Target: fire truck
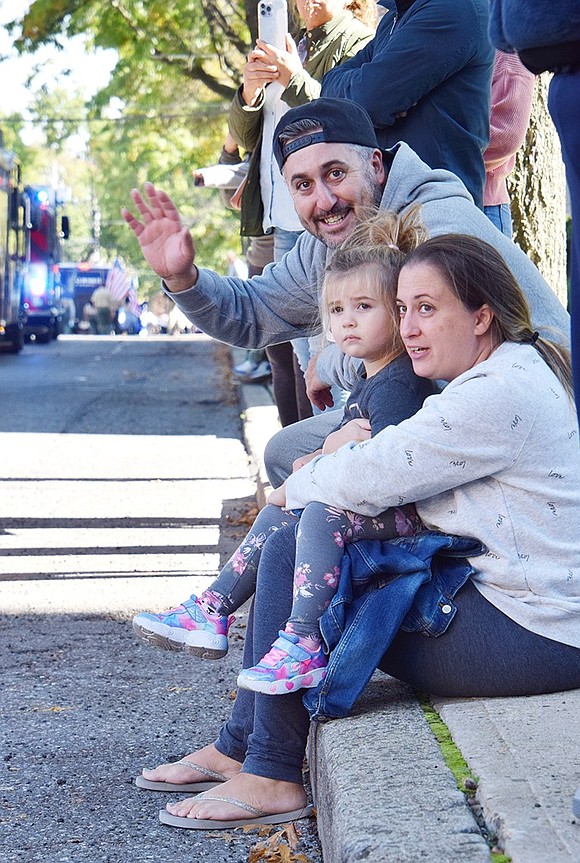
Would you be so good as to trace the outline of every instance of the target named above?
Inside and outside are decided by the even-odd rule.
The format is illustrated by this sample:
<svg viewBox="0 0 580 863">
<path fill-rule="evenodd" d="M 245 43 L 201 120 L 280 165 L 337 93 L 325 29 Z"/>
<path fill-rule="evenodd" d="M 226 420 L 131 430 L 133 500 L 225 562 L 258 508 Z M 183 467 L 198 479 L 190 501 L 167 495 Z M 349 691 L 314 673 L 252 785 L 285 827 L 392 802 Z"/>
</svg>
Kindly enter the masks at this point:
<svg viewBox="0 0 580 863">
<path fill-rule="evenodd" d="M 3 149 L 0 132 L 0 343 L 7 352 L 17 353 L 22 349 L 24 338 L 24 317 L 22 305 L 23 265 L 25 250 L 24 202 L 21 184 L 20 167 L 14 154 Z"/>
<path fill-rule="evenodd" d="M 33 337 L 40 342 L 49 342 L 62 332 L 65 310 L 62 304 L 59 265 L 61 254 L 61 241 L 69 238 L 69 221 L 67 216 L 61 214 L 61 206 L 55 189 L 49 186 L 24 186 L 25 224 L 25 266 L 22 303 L 26 319 L 24 327 L 25 338 Z"/>
</svg>

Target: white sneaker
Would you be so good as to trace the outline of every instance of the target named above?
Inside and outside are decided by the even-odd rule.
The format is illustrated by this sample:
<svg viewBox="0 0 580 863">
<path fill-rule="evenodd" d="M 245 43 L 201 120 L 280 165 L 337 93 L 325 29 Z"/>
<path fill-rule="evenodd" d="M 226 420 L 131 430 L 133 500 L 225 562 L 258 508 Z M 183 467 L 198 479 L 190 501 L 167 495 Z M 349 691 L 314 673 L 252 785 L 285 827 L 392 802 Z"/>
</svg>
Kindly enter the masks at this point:
<svg viewBox="0 0 580 863">
<path fill-rule="evenodd" d="M 246 359 L 241 363 L 233 368 L 233 374 L 238 375 L 245 376 L 250 374 L 256 369 L 258 364 L 250 359 Z"/>
<path fill-rule="evenodd" d="M 271 376 L 271 368 L 269 363 L 266 359 L 257 364 L 252 364 L 253 368 L 248 373 L 238 373 L 234 368 L 234 373 L 240 382 L 247 383 L 259 383 L 268 380 Z"/>
</svg>

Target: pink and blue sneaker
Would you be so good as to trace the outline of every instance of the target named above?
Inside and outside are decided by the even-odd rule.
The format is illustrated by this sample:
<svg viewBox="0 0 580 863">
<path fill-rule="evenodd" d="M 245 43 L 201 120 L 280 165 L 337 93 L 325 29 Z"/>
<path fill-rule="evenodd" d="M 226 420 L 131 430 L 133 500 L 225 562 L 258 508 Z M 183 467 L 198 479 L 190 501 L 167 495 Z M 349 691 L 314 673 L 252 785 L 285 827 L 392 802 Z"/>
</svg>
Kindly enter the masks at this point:
<svg viewBox="0 0 580 863">
<path fill-rule="evenodd" d="M 178 607 L 161 614 L 141 613 L 135 616 L 132 623 L 135 632 L 139 638 L 154 646 L 165 650 L 180 651 L 206 659 L 219 659 L 228 652 L 228 631 L 235 618 L 208 612 L 196 596 L 192 594 L 191 598 Z"/>
<path fill-rule="evenodd" d="M 279 636 L 270 650 L 256 666 L 241 671 L 237 680 L 238 687 L 260 693 L 274 695 L 282 695 L 304 688 L 316 687 L 324 678 L 328 659 L 321 646 L 314 652 L 301 645 L 299 637 L 291 632 L 280 631 Z"/>
</svg>

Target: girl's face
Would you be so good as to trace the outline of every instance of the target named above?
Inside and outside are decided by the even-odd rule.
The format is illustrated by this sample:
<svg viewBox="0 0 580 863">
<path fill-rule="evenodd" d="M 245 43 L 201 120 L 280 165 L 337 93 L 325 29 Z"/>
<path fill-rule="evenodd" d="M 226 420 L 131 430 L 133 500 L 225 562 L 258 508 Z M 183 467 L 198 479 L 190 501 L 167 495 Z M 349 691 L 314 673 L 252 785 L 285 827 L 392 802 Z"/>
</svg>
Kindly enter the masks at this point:
<svg viewBox="0 0 580 863">
<path fill-rule="evenodd" d="M 490 331 L 493 312 L 486 304 L 475 311 L 468 310 L 449 287 L 447 282 L 435 267 L 425 263 L 405 265 L 399 274 L 397 297 L 400 319 L 400 333 L 416 374 L 429 379 L 450 381 L 489 357 L 494 348 Z"/>
<path fill-rule="evenodd" d="M 327 311 L 332 335 L 338 346 L 346 355 L 363 359 L 368 377 L 381 369 L 393 357 L 393 346 L 396 341 L 395 327 L 393 313 L 385 304 L 380 286 L 376 284 L 378 276 L 375 272 L 362 274 L 358 269 L 351 275 L 330 275 L 327 279 L 326 291 Z"/>
</svg>

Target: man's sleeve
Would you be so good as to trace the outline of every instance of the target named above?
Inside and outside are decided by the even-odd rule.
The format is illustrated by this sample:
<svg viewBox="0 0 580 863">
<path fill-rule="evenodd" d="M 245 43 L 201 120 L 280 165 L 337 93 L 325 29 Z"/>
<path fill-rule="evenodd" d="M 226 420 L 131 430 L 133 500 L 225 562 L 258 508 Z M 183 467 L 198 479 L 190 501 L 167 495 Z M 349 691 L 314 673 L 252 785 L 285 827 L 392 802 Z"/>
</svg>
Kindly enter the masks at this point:
<svg viewBox="0 0 580 863">
<path fill-rule="evenodd" d="M 321 381 L 331 386 L 338 386 L 347 391 L 351 391 L 359 379 L 358 370 L 362 360 L 352 358 L 346 355 L 334 344 L 330 344 L 321 351 L 316 362 L 316 371 Z"/>
<path fill-rule="evenodd" d="M 245 105 L 242 95 L 242 87 L 240 86 L 231 103 L 228 119 L 228 123 L 232 136 L 243 149 L 252 153 L 256 148 L 261 138 L 262 132 L 262 111 L 264 103 L 263 93 L 254 106 Z"/>
<path fill-rule="evenodd" d="M 221 276 L 207 269 L 200 269 L 196 286 L 180 293 L 167 293 L 184 314 L 205 333 L 221 341 L 246 348 L 259 348 L 311 334 L 318 315 L 318 289 L 324 269 L 324 256 L 319 248 L 321 244 L 308 235 L 303 235 L 280 263 L 267 266 L 262 275 L 248 280 Z"/>
</svg>

